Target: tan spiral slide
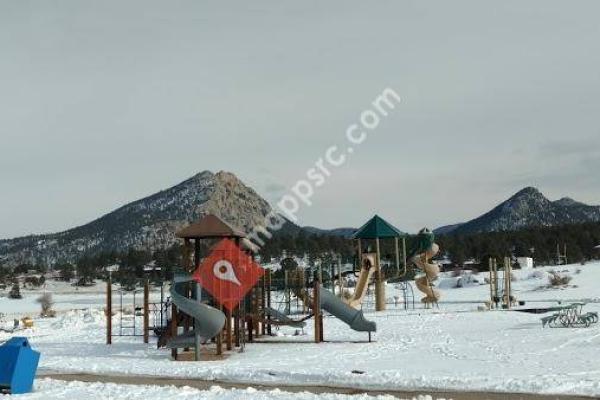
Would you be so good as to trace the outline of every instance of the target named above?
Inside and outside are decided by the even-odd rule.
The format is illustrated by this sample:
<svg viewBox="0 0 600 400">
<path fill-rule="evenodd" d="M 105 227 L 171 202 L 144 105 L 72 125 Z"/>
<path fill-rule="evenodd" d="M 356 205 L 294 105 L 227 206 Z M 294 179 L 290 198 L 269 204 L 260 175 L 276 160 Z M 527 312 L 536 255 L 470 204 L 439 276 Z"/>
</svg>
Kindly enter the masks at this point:
<svg viewBox="0 0 600 400">
<path fill-rule="evenodd" d="M 426 274 L 414 280 L 418 289 L 426 295 L 421 300 L 425 305 L 430 305 L 438 302 L 441 296 L 440 291 L 432 287 L 430 283 L 438 277 L 439 273 L 439 265 L 430 261 L 439 251 L 439 246 L 434 242 L 429 249 L 420 254 L 416 254 L 412 259 L 416 266 Z"/>
</svg>

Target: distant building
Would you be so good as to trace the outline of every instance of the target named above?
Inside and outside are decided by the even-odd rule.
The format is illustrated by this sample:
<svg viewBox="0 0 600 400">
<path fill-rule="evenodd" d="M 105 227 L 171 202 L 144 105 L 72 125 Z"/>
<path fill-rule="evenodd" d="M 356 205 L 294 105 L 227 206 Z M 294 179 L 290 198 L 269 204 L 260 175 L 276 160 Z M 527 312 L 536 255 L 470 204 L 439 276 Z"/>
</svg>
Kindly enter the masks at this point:
<svg viewBox="0 0 600 400">
<path fill-rule="evenodd" d="M 524 270 L 533 269 L 534 267 L 534 262 L 533 258 L 529 257 L 517 257 L 517 263 L 519 264 L 520 268 Z"/>
<path fill-rule="evenodd" d="M 152 261 L 143 266 L 143 269 L 144 273 L 148 273 L 157 272 L 162 270 L 162 268 L 156 265 L 156 261 Z"/>
<path fill-rule="evenodd" d="M 120 265 L 118 264 L 115 264 L 105 267 L 106 272 L 118 272 L 120 268 Z"/>
<path fill-rule="evenodd" d="M 481 267 L 481 263 L 479 260 L 473 259 L 472 259 L 465 261 L 463 264 L 463 268 L 466 269 L 477 269 Z"/>
</svg>

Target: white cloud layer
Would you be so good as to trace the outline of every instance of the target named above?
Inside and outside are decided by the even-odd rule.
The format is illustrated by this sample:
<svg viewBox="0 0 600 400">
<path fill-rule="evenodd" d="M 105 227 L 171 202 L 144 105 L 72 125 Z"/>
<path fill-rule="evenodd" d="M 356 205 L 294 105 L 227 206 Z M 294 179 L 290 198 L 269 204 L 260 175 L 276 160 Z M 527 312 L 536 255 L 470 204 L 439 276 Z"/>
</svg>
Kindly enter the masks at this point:
<svg viewBox="0 0 600 400">
<path fill-rule="evenodd" d="M 0 183 L 0 237 L 59 230 L 86 222 L 125 203 L 165 188 L 203 169 L 232 171 L 274 202 L 282 188 L 290 187 L 327 147 L 344 139 L 344 130 L 380 91 L 389 86 L 401 95 L 402 103 L 314 198 L 315 205 L 299 214 L 302 223 L 326 227 L 359 225 L 376 211 L 405 231 L 473 218 L 525 185 L 536 185 L 551 197 L 570 196 L 591 203 L 599 203 L 598 152 L 589 150 L 599 138 L 600 54 L 599 2 L 509 1 L 492 3 L 477 1 L 303 1 L 220 2 L 90 1 L 4 1 L 0 5 Z"/>
</svg>

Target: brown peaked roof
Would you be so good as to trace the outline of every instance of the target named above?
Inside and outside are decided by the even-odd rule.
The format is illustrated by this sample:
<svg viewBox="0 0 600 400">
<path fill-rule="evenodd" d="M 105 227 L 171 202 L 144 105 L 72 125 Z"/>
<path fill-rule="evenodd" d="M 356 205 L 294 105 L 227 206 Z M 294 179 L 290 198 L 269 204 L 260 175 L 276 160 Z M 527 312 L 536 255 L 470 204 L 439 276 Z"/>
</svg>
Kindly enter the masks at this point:
<svg viewBox="0 0 600 400">
<path fill-rule="evenodd" d="M 218 217 L 212 214 L 208 214 L 197 222 L 192 224 L 176 233 L 176 237 L 187 239 L 206 238 L 225 237 L 242 238 L 246 236 L 244 232 L 231 226 Z"/>
</svg>

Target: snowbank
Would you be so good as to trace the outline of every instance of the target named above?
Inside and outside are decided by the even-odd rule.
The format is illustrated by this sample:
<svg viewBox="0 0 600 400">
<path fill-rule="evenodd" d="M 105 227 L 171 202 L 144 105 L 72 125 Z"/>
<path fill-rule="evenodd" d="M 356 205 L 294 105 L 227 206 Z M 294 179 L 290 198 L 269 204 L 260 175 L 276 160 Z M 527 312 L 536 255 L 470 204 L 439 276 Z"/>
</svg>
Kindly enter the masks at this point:
<svg viewBox="0 0 600 400">
<path fill-rule="evenodd" d="M 154 400 L 177 399 L 184 400 L 188 399 L 219 400 L 245 400 L 251 398 L 257 400 L 287 399 L 294 400 L 315 400 L 319 399 L 330 400 L 395 400 L 393 396 L 380 396 L 331 394 L 291 393 L 278 390 L 268 391 L 260 391 L 250 388 L 244 390 L 238 389 L 224 389 L 214 385 L 210 390 L 200 390 L 188 387 L 179 388 L 172 386 L 163 387 L 155 386 L 121 385 L 106 383 L 65 382 L 47 379 L 37 380 L 35 393 L 17 396 L 19 400 L 56 399 L 98 399 Z M 432 396 L 420 396 L 412 400 L 432 400 Z M 7 395 L 7 399 L 12 397 Z"/>
</svg>

